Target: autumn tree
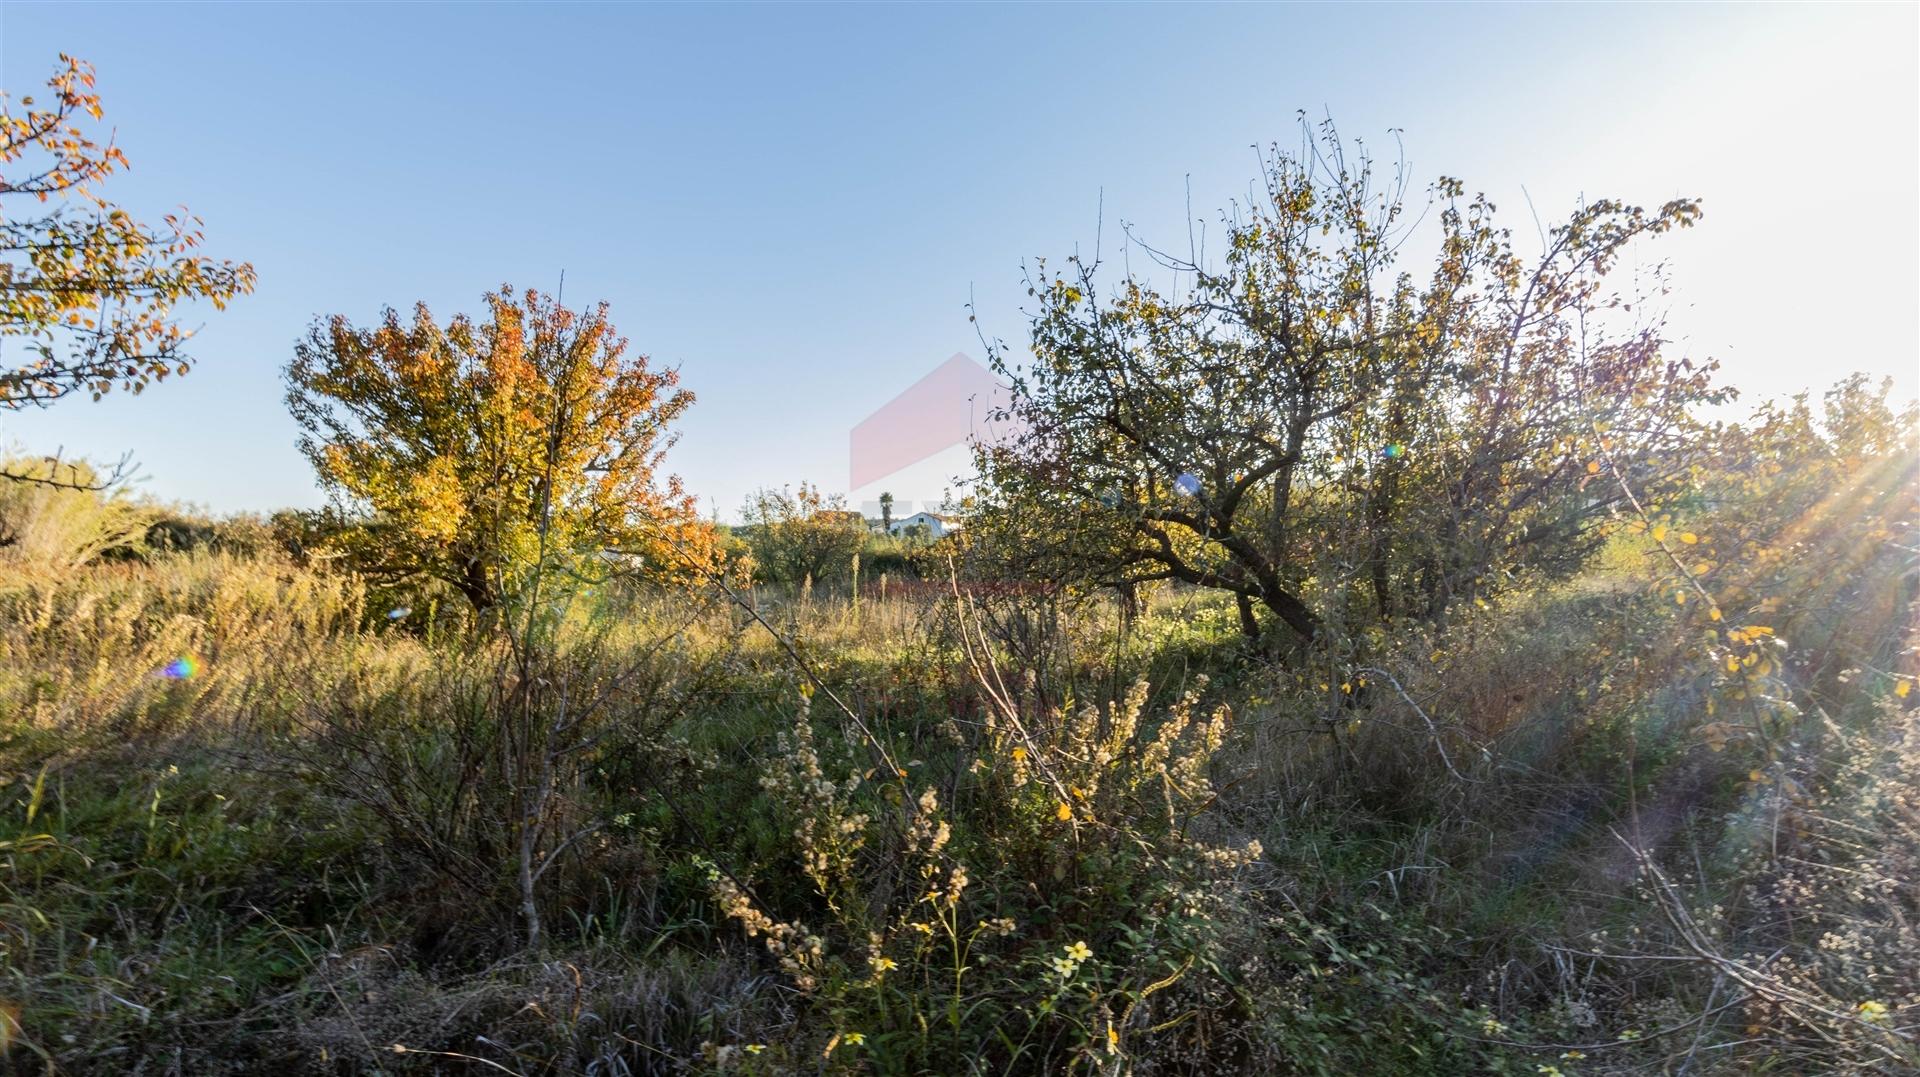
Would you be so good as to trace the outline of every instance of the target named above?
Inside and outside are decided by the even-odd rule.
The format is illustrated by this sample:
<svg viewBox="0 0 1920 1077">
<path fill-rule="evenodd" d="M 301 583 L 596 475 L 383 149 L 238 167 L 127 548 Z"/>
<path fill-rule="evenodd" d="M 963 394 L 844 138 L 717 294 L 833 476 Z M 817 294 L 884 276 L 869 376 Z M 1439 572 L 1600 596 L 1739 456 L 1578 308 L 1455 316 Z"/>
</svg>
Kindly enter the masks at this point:
<svg viewBox="0 0 1920 1077">
<path fill-rule="evenodd" d="M 770 578 L 799 584 L 808 580 L 819 582 L 850 570 L 852 559 L 864 547 L 869 531 L 861 515 L 846 508 L 843 496 L 824 494 L 819 487 L 803 482 L 795 489 L 759 489 L 749 496 L 743 508 L 743 533 L 761 570 Z"/>
<path fill-rule="evenodd" d="M 117 385 L 137 393 L 154 380 L 186 372 L 192 361 L 186 349 L 192 333 L 176 321 L 177 305 L 203 299 L 219 310 L 234 296 L 251 291 L 255 277 L 252 265 L 213 260 L 197 252 L 202 242 L 201 220 L 183 213 L 165 216 L 158 227 L 142 223 L 98 193 L 97 185 L 128 165 L 120 148 L 87 130 L 103 116 L 92 66 L 66 55 L 43 96 L 0 97 L 0 341 L 17 340 L 20 351 L 0 361 L 0 409 L 42 406 L 78 391 L 97 399 Z"/>
<path fill-rule="evenodd" d="M 1175 284 L 1166 290 L 1130 268 L 1108 291 L 1098 257 L 1030 273 L 1032 363 L 1018 366 L 1003 345 L 992 349 L 994 368 L 1013 382 L 1016 437 L 979 449 L 984 492 L 979 534 L 1031 575 L 1125 586 L 1172 579 L 1233 594 L 1247 634 L 1261 633 L 1260 610 L 1304 641 L 1322 636 L 1332 616 L 1346 623 L 1401 617 L 1442 620 L 1454 604 L 1490 593 L 1529 569 L 1566 570 L 1598 539 L 1593 524 L 1615 498 L 1596 476 L 1601 439 L 1643 484 L 1662 481 L 1662 452 L 1685 440 L 1690 405 L 1712 395 L 1704 370 L 1664 356 L 1658 322 L 1602 287 L 1628 243 L 1695 222 L 1699 204 L 1680 199 L 1649 210 L 1606 199 L 1587 204 L 1551 231 L 1537 258 L 1518 254 L 1487 200 L 1446 179 L 1434 186 L 1435 255 L 1421 274 L 1395 269 L 1408 232 L 1405 170 L 1382 182 L 1364 153 L 1351 157 L 1328 126 L 1297 155 L 1271 154 L 1255 202 L 1227 218 L 1220 264 L 1129 241 Z"/>
<path fill-rule="evenodd" d="M 337 501 L 366 521 L 344 538 L 360 567 L 383 580 L 433 579 L 453 587 L 482 612 L 498 606 L 519 577 L 545 557 L 570 557 L 580 569 L 624 558 L 656 577 L 669 578 L 706 568 L 714 549 L 712 526 L 700 521 L 678 478 L 661 474 L 664 454 L 676 438 L 670 427 L 694 401 L 672 369 L 655 370 L 616 333 L 605 304 L 577 313 L 532 290 L 520 294 L 505 286 L 484 298 L 488 313 L 479 322 L 461 314 L 441 327 L 422 303 L 408 321 L 389 308 L 375 327 L 357 328 L 342 315 L 316 322 L 287 369 L 289 407 L 304 432 L 299 445 Z"/>
</svg>

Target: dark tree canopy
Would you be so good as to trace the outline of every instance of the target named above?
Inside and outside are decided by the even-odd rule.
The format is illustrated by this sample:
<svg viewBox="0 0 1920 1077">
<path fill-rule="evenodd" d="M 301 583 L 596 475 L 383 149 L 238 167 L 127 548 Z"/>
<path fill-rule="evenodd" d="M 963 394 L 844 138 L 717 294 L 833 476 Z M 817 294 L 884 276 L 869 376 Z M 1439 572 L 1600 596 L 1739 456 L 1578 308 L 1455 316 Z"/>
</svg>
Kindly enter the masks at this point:
<svg viewBox="0 0 1920 1077">
<path fill-rule="evenodd" d="M 1700 205 L 1684 198 L 1649 210 L 1606 199 L 1585 205 L 1548 233 L 1538 258 L 1523 257 L 1495 220 L 1493 204 L 1448 178 L 1432 188 L 1438 235 L 1430 265 L 1417 272 L 1396 266 L 1409 232 L 1402 171 L 1382 190 L 1370 159 L 1350 158 L 1329 126 L 1299 155 L 1272 154 L 1257 199 L 1228 219 L 1221 265 L 1140 246 L 1177 284 L 1165 291 L 1130 270 L 1109 287 L 1097 259 L 1071 258 L 1055 273 L 1043 261 L 1030 276 L 1032 364 L 1017 367 L 1004 347 L 994 349 L 994 367 L 1014 383 L 1020 437 L 981 451 L 984 534 L 1026 573 L 1120 586 L 1171 579 L 1235 594 L 1246 631 L 1257 634 L 1256 606 L 1306 640 L 1321 636 L 1330 619 L 1443 618 L 1452 604 L 1487 593 L 1526 570 L 1571 568 L 1593 544 L 1591 524 L 1616 495 L 1599 474 L 1603 450 L 1643 482 L 1658 482 L 1663 455 L 1685 439 L 1690 406 L 1711 396 L 1707 367 L 1664 357 L 1659 324 L 1602 289 L 1628 243 L 1695 222 Z"/>
</svg>

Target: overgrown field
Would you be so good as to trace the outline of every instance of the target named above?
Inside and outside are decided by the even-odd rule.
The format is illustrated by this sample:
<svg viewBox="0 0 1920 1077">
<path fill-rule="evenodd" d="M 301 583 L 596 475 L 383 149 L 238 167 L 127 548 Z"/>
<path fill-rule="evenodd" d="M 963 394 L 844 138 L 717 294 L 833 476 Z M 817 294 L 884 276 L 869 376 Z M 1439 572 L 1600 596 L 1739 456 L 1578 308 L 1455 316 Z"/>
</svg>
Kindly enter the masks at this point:
<svg viewBox="0 0 1920 1077">
<path fill-rule="evenodd" d="M 1917 512 L 1912 458 L 1839 455 L 1619 526 L 1595 563 L 1434 624 L 1378 627 L 1346 654 L 1274 654 L 1244 642 L 1232 603 L 1197 590 L 1160 588 L 1128 617 L 1103 595 L 975 586 L 953 579 L 792 592 L 663 590 L 609 580 L 554 583 L 522 625 L 404 607 L 239 521 L 157 551 L 138 506 L 77 491 L 11 490 L 0 575 L 0 1006 L 14 1070 L 80 1073 L 1533 1073 L 1906 1071 L 1920 1063 L 1920 729 L 1914 713 Z M 1711 546 L 1716 558 L 1675 586 L 1675 563 Z"/>
</svg>

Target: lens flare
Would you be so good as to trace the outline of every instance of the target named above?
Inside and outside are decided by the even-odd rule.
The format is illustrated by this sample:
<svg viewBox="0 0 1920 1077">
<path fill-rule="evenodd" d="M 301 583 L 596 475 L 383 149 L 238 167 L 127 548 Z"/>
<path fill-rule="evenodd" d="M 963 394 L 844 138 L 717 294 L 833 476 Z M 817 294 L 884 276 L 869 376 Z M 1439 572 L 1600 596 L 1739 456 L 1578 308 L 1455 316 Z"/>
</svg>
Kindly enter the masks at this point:
<svg viewBox="0 0 1920 1077">
<path fill-rule="evenodd" d="M 164 678 L 172 680 L 191 680 L 201 672 L 201 662 L 189 655 L 181 655 L 170 662 L 159 671 Z"/>
<path fill-rule="evenodd" d="M 1201 489 L 1201 482 L 1198 476 L 1190 472 L 1186 472 L 1177 477 L 1174 483 L 1174 488 L 1176 492 L 1185 497 L 1195 497 Z"/>
<path fill-rule="evenodd" d="M 1404 457 L 1408 451 L 1404 444 L 1395 443 L 1386 445 L 1381 451 L 1384 458 L 1389 459 L 1396 459 Z"/>
<path fill-rule="evenodd" d="M 411 608 L 406 606 L 401 606 L 390 610 L 386 615 L 386 618 L 391 621 L 397 621 L 406 617 L 412 612 Z"/>
</svg>

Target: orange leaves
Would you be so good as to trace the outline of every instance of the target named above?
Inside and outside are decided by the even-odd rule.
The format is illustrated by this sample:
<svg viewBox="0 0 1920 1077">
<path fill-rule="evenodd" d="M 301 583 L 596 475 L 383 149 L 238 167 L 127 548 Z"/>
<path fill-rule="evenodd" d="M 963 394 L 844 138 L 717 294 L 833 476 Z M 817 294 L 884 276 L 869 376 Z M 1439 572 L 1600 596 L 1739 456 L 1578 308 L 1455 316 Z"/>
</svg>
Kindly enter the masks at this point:
<svg viewBox="0 0 1920 1077">
<path fill-rule="evenodd" d="M 0 369 L 0 408 L 48 402 L 73 391 L 90 391 L 96 398 L 117 385 L 134 392 L 166 375 L 184 372 L 191 360 L 179 350 L 190 335 L 174 322 L 174 307 L 199 298 L 222 310 L 230 298 L 253 290 L 253 267 L 192 255 L 202 241 L 198 218 L 169 214 L 160 230 L 143 225 L 92 191 L 92 186 L 127 165 L 121 150 L 90 137 L 75 121 L 103 116 L 90 65 L 63 55 L 63 68 L 48 81 L 55 104 L 37 108 L 31 95 L 18 100 L 25 111 L 17 114 L 0 93 L 0 161 L 10 178 L 0 181 L 0 266 L 9 261 L 8 288 L 0 293 L 0 335 L 28 338 L 32 364 Z M 78 199 L 86 207 L 79 213 L 61 209 L 34 219 L 6 203 L 24 197 L 39 203 Z"/>
<path fill-rule="evenodd" d="M 498 583 L 540 557 L 601 557 L 612 551 L 658 577 L 710 567 L 719 542 L 674 477 L 657 474 L 662 454 L 671 442 L 670 426 L 691 402 L 672 371 L 653 371 L 644 357 L 628 357 L 602 306 L 586 312 L 569 312 L 538 292 L 503 289 L 487 296 L 484 323 L 457 316 L 443 328 L 419 305 L 409 325 L 389 310 L 378 327 L 359 331 L 342 318 L 315 324 L 288 369 L 290 407 L 305 432 L 302 444 L 324 482 L 379 520 L 384 558 L 458 587 L 479 607 L 499 601 Z M 334 465 L 342 454 L 356 463 L 351 470 Z"/>
</svg>

